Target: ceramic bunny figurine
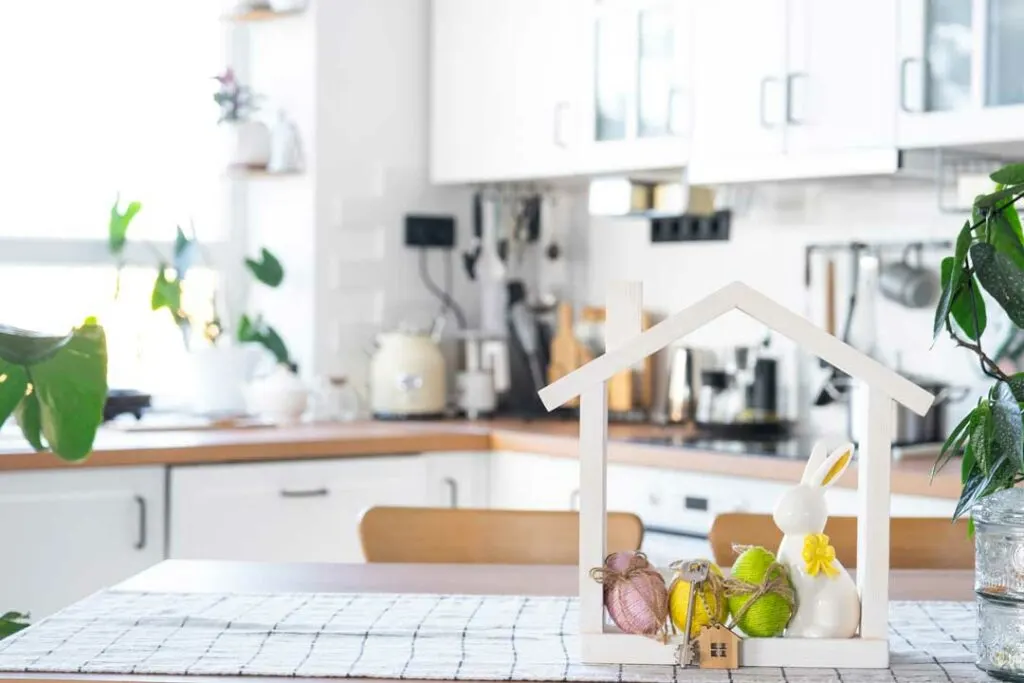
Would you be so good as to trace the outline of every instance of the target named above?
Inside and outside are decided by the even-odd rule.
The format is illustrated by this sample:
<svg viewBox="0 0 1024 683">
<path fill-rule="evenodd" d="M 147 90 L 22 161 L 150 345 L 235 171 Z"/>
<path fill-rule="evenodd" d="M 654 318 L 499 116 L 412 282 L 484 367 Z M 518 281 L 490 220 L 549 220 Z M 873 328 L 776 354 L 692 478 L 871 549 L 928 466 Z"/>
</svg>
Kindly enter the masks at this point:
<svg viewBox="0 0 1024 683">
<path fill-rule="evenodd" d="M 824 443 L 818 441 L 806 466 L 800 484 L 784 494 L 776 505 L 773 517 L 776 524 L 784 534 L 778 553 L 778 561 L 788 567 L 798 603 L 797 609 L 785 633 L 785 637 L 822 638 L 850 638 L 856 635 L 860 618 L 860 602 L 855 582 L 835 557 L 835 552 L 823 532 L 828 516 L 824 490 L 838 480 L 850 464 L 854 447 L 848 442 L 828 454 Z"/>
</svg>

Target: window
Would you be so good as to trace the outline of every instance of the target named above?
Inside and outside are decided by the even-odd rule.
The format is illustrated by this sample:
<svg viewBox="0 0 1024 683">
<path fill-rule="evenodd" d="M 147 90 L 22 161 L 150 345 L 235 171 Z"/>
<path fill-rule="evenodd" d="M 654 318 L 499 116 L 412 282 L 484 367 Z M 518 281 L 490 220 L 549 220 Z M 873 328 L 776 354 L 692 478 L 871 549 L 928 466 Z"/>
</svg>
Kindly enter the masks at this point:
<svg viewBox="0 0 1024 683">
<path fill-rule="evenodd" d="M 132 0 L 57 1 L 7 3 L 0 29 L 0 151 L 0 322 L 36 329 L 59 330 L 95 314 L 107 328 L 111 355 L 111 385 L 159 391 L 174 382 L 173 360 L 185 352 L 180 335 L 166 311 L 149 311 L 149 295 L 156 270 L 156 255 L 142 245 L 131 248 L 118 302 L 113 301 L 115 269 L 106 249 L 107 220 L 115 198 L 141 201 L 144 205 L 129 234 L 129 241 L 149 240 L 167 255 L 177 227 L 193 225 L 208 254 L 220 254 L 229 234 L 226 187 L 220 162 L 212 77 L 224 67 L 223 27 L 218 20 L 219 3 L 202 0 L 159 2 Z M 186 278 L 185 295 L 200 316 L 214 294 L 218 279 L 211 268 L 200 268 Z"/>
<path fill-rule="evenodd" d="M 723 658 L 727 657 L 727 647 L 726 643 L 710 643 L 710 653 L 712 658 Z"/>
</svg>

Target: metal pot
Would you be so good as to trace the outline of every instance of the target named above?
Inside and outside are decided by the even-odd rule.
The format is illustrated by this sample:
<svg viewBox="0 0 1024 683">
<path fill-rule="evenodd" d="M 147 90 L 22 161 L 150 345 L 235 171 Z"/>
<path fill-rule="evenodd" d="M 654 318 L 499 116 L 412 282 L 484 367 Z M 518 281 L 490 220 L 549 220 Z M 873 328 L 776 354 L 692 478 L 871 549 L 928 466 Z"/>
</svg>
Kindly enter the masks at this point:
<svg viewBox="0 0 1024 683">
<path fill-rule="evenodd" d="M 942 404 L 963 399 L 970 390 L 969 387 L 951 387 L 943 382 L 918 378 L 908 378 L 937 397 L 932 407 L 924 416 L 919 416 L 898 403 L 893 402 L 893 445 L 903 446 L 920 444 L 941 443 L 946 439 L 945 411 Z M 867 387 L 864 383 L 854 381 L 848 394 L 848 429 L 850 437 L 855 443 L 861 443 L 867 432 Z"/>
</svg>

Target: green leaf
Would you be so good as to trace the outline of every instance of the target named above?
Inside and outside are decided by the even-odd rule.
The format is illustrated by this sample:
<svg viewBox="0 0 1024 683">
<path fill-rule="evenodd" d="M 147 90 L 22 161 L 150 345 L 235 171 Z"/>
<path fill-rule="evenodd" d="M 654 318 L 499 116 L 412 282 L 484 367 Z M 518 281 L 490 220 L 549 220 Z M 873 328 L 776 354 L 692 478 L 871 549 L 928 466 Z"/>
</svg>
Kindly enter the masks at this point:
<svg viewBox="0 0 1024 683">
<path fill-rule="evenodd" d="M 28 627 L 29 615 L 11 611 L 0 616 L 0 640 L 1 640 Z"/>
<path fill-rule="evenodd" d="M 38 400 L 39 420 L 43 436 L 51 449 L 64 460 L 75 461 L 83 459 L 91 452 L 97 428 L 102 423 L 103 410 L 107 395 L 107 362 L 105 334 L 100 326 L 84 326 L 75 330 L 72 340 L 57 354 L 48 360 L 29 368 L 29 377 L 33 387 L 33 396 Z"/>
<path fill-rule="evenodd" d="M 984 288 L 999 304 L 1017 327 L 1024 327 L 1024 273 L 1005 255 L 996 251 L 992 245 L 981 243 L 971 246 L 970 252 L 977 279 Z"/>
<path fill-rule="evenodd" d="M 123 214 L 119 210 L 119 199 L 117 199 L 111 209 L 108 234 L 108 244 L 110 252 L 117 257 L 122 253 L 127 240 L 127 230 L 134 217 L 142 208 L 140 203 L 136 201 L 129 204 Z"/>
<path fill-rule="evenodd" d="M 1012 206 L 1002 212 L 993 214 L 990 219 L 991 241 L 997 250 L 1011 259 L 1018 267 L 1024 270 L 1024 243 L 1021 238 L 1019 223 L 1016 231 L 1006 215 L 1006 210 L 1014 210 L 1014 215 L 1017 215 Z"/>
<path fill-rule="evenodd" d="M 989 176 L 994 182 L 1005 185 L 1015 185 L 1024 183 L 1024 164 L 1020 163 L 1006 165 L 993 173 Z"/>
<path fill-rule="evenodd" d="M 265 248 L 262 248 L 259 261 L 247 258 L 245 261 L 246 265 L 255 278 L 260 282 L 270 287 L 275 288 L 280 285 L 283 280 L 284 274 L 283 268 L 280 262 L 275 255 Z"/>
<path fill-rule="evenodd" d="M 991 465 L 991 451 L 990 447 L 992 424 L 990 405 L 986 402 L 982 402 L 975 411 L 975 419 L 971 425 L 969 441 L 972 454 L 980 469 L 987 474 Z"/>
<path fill-rule="evenodd" d="M 981 472 L 979 470 L 969 441 L 968 440 L 961 463 L 961 482 L 965 485 L 969 480 L 974 472 Z"/>
<path fill-rule="evenodd" d="M 277 331 L 272 327 L 266 324 L 260 316 L 253 320 L 244 315 L 240 318 L 237 335 L 239 342 L 246 343 L 258 343 L 268 350 L 279 363 L 290 363 L 289 356 L 286 345 Z"/>
<path fill-rule="evenodd" d="M 151 297 L 151 308 L 155 311 L 165 307 L 170 311 L 176 323 L 180 322 L 184 318 L 181 308 L 182 291 L 180 279 L 168 280 L 166 264 L 160 264 Z"/>
<path fill-rule="evenodd" d="M 1012 375 L 1009 379 L 1008 384 L 1015 399 L 1019 402 L 1024 402 L 1024 372 L 1023 372 Z"/>
<path fill-rule="evenodd" d="M 933 325 L 933 344 L 938 338 L 944 327 L 952 306 L 954 292 L 950 285 L 951 275 L 954 269 L 955 258 L 950 256 L 943 259 L 941 266 L 941 280 L 942 288 L 940 297 L 936 307 Z"/>
<path fill-rule="evenodd" d="M 273 354 L 278 363 L 289 363 L 289 355 L 285 344 L 283 340 L 276 330 L 272 326 L 267 326 L 261 343 Z"/>
<path fill-rule="evenodd" d="M 955 247 L 953 262 L 957 267 L 951 269 L 950 289 L 955 293 L 960 286 L 966 258 L 972 239 L 971 222 L 966 220 L 958 236 Z M 944 258 L 943 265 L 946 268 L 946 261 Z"/>
<path fill-rule="evenodd" d="M 1007 205 L 1021 190 L 1021 188 L 1014 186 L 985 195 L 981 195 L 975 199 L 975 206 L 980 209 L 985 210 L 989 210 L 995 208 L 1001 208 Z"/>
<path fill-rule="evenodd" d="M 174 247 L 174 269 L 177 274 L 177 280 L 183 280 L 189 269 L 193 266 L 197 247 L 195 239 L 187 237 L 179 225 L 176 231 Z"/>
<path fill-rule="evenodd" d="M 995 384 L 990 392 L 992 449 L 997 456 L 1004 456 L 1024 471 L 1024 424 L 1021 419 L 1021 411 L 1010 387 L 1007 383 L 999 381 Z"/>
<path fill-rule="evenodd" d="M 948 462 L 952 457 L 958 453 L 969 433 L 967 429 L 973 417 L 974 411 L 973 409 L 953 429 L 943 444 L 939 454 L 932 468 L 930 477 L 933 478 Z"/>
<path fill-rule="evenodd" d="M 70 341 L 71 333 L 63 335 L 52 335 L 29 331 L 9 326 L 0 325 L 0 358 L 16 365 L 29 365 L 51 357 Z"/>
<path fill-rule="evenodd" d="M 979 497 L 985 483 L 985 475 L 976 469 L 970 476 L 965 482 L 961 494 L 954 511 L 953 516 L 954 521 L 959 518 L 973 506 Z"/>
<path fill-rule="evenodd" d="M 966 284 L 955 296 L 951 308 L 951 312 L 956 323 L 969 339 L 976 340 L 984 333 L 987 325 L 987 314 L 984 300 L 980 295 L 980 287 L 968 277 Z"/>
<path fill-rule="evenodd" d="M 28 375 L 24 367 L 0 360 L 0 426 L 2 426 L 14 411 L 25 396 L 28 384 Z"/>
<path fill-rule="evenodd" d="M 36 451 L 46 451 L 46 446 L 43 442 L 41 432 L 41 408 L 34 387 L 32 392 L 25 396 L 15 411 L 15 417 L 24 437 Z"/>
</svg>

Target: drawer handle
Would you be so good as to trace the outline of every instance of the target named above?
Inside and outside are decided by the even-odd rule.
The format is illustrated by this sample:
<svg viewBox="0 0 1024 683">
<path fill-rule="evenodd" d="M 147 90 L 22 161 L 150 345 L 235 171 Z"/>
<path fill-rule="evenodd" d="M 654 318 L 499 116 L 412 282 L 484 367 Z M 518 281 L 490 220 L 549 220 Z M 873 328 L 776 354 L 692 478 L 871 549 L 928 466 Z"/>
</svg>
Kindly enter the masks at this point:
<svg viewBox="0 0 1024 683">
<path fill-rule="evenodd" d="M 146 499 L 140 495 L 135 495 L 134 500 L 137 506 L 138 516 L 138 528 L 137 539 L 133 547 L 137 550 L 143 550 L 147 544 L 147 506 Z"/>
<path fill-rule="evenodd" d="M 458 508 L 459 502 L 458 482 L 453 477 L 445 477 L 443 481 L 449 492 L 449 508 Z"/>
<path fill-rule="evenodd" d="M 320 488 L 316 489 L 295 490 L 283 489 L 280 492 L 281 497 L 286 498 L 304 498 L 325 497 L 329 495 L 329 490 L 326 488 Z"/>
</svg>

